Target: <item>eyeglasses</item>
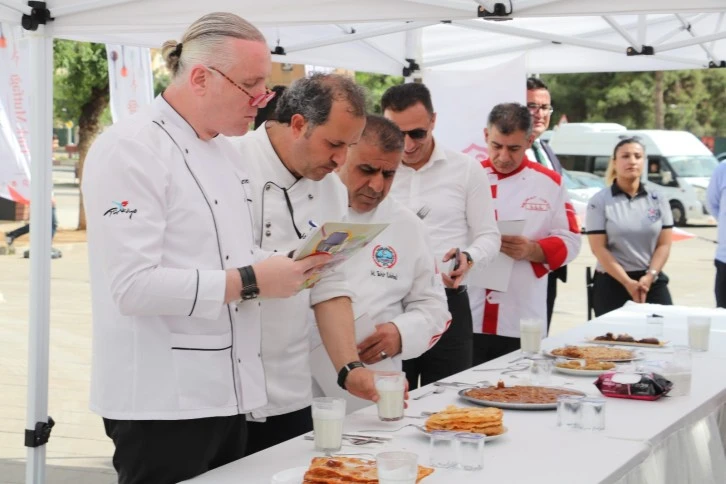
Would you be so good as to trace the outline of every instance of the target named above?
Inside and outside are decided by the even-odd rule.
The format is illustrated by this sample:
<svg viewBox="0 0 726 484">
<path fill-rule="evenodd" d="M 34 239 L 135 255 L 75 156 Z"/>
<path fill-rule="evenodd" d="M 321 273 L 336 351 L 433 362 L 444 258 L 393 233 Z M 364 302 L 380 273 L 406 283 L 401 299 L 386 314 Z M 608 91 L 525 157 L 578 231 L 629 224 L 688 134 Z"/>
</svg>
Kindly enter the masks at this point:
<svg viewBox="0 0 726 484">
<path fill-rule="evenodd" d="M 413 140 L 419 140 L 423 139 L 427 136 L 429 132 L 428 129 L 420 128 L 410 130 L 406 131 L 401 131 L 405 137 L 407 135 Z"/>
<path fill-rule="evenodd" d="M 218 73 L 224 78 L 240 90 L 250 98 L 249 103 L 250 107 L 257 107 L 261 105 L 269 102 L 276 96 L 276 92 L 272 91 L 265 87 L 265 93 L 255 96 L 252 95 L 247 91 L 218 69 L 211 66 L 207 66 L 208 69 L 214 71 Z"/>
<path fill-rule="evenodd" d="M 543 112 L 551 114 L 553 112 L 553 108 L 551 105 L 547 104 L 541 104 L 541 105 L 534 103 L 528 103 L 526 106 L 528 110 L 529 110 L 531 114 L 535 114 L 538 112 Z"/>
</svg>

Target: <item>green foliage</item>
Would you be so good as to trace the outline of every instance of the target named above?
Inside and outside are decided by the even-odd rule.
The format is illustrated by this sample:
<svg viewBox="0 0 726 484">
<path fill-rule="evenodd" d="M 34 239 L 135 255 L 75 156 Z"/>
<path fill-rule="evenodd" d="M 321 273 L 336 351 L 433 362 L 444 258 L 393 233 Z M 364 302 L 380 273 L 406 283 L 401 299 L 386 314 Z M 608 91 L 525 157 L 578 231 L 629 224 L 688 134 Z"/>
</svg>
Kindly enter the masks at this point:
<svg viewBox="0 0 726 484">
<path fill-rule="evenodd" d="M 653 72 L 625 72 L 620 73 L 566 74 L 544 75 L 543 80 L 550 88 L 555 109 L 552 119 L 555 124 L 564 113 L 570 122 L 612 122 L 622 124 L 631 129 L 652 129 L 655 125 L 655 85 Z M 664 76 L 665 129 L 690 131 L 698 136 L 726 136 L 726 71 L 722 69 L 667 71 Z"/>
<path fill-rule="evenodd" d="M 402 84 L 405 79 L 401 76 L 393 76 L 361 72 L 356 72 L 355 77 L 355 81 L 359 84 L 367 88 L 369 93 L 368 100 L 368 111 L 372 113 L 381 114 L 380 105 L 380 100 L 384 92 L 392 86 Z"/>
<path fill-rule="evenodd" d="M 154 80 L 154 97 L 155 97 L 161 94 L 171 82 L 171 79 L 165 67 L 155 70 L 153 74 Z"/>
<path fill-rule="evenodd" d="M 105 44 L 86 43 L 63 40 L 54 40 L 54 115 L 57 122 L 71 121 L 78 126 L 82 114 L 83 108 L 100 90 L 108 91 L 108 70 Z"/>
</svg>

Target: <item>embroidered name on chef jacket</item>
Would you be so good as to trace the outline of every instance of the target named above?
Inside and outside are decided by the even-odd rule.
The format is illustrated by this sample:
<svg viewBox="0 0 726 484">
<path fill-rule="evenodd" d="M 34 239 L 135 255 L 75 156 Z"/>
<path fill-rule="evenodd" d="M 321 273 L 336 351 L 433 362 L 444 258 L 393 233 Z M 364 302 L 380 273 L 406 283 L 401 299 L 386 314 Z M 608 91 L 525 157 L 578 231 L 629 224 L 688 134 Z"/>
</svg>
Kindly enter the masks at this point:
<svg viewBox="0 0 726 484">
<path fill-rule="evenodd" d="M 114 205 L 113 207 L 108 209 L 104 214 L 104 216 L 108 216 L 110 217 L 121 214 L 128 214 L 128 218 L 132 219 L 133 215 L 137 213 L 137 209 L 128 207 L 129 202 L 126 200 L 120 202 L 112 201 Z"/>
</svg>

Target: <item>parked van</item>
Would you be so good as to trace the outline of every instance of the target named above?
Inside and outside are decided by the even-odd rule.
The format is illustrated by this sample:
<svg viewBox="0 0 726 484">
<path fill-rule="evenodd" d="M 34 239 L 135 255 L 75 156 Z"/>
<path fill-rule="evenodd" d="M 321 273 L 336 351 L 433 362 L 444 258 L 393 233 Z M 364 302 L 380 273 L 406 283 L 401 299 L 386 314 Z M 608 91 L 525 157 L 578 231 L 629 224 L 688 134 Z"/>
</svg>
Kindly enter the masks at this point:
<svg viewBox="0 0 726 484">
<path fill-rule="evenodd" d="M 712 219 L 708 214 L 706 207 L 706 190 L 712 173 L 718 163 L 714 156 L 702 142 L 692 134 L 684 131 L 646 130 L 627 130 L 625 126 L 613 123 L 569 123 L 561 126 L 551 134 L 549 143 L 565 169 L 592 173 L 600 176 L 604 175 L 616 144 L 622 139 L 637 136 L 645 147 L 648 160 L 643 173 L 643 180 L 646 186 L 656 186 L 669 200 L 675 224 L 681 226 L 687 223 L 702 222 Z"/>
</svg>

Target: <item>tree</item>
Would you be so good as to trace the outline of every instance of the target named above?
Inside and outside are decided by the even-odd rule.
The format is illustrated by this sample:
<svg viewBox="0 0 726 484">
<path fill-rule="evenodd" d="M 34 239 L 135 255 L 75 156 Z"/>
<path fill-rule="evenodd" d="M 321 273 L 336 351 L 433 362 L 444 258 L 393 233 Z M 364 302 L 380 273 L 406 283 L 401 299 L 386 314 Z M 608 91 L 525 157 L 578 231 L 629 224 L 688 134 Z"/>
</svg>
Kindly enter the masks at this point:
<svg viewBox="0 0 726 484">
<path fill-rule="evenodd" d="M 102 117 L 109 103 L 109 88 L 106 50 L 103 44 L 86 43 L 63 40 L 54 40 L 54 111 L 56 120 L 64 121 L 73 121 L 79 128 L 78 150 L 79 154 L 79 180 L 82 176 L 84 160 L 90 146 L 103 127 Z M 85 212 L 83 206 L 82 194 L 80 198 L 79 230 L 85 230 L 86 226 Z"/>
<path fill-rule="evenodd" d="M 404 83 L 404 78 L 400 76 L 393 76 L 381 74 L 377 74 L 362 72 L 356 72 L 355 77 L 355 82 L 367 88 L 370 94 L 368 101 L 368 111 L 372 113 L 381 114 L 380 105 L 380 100 L 384 92 L 389 88 L 395 85 Z"/>
</svg>

